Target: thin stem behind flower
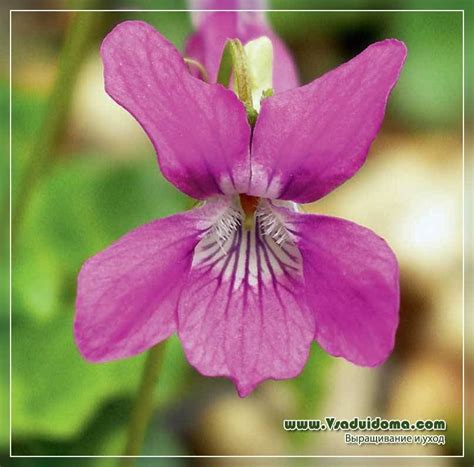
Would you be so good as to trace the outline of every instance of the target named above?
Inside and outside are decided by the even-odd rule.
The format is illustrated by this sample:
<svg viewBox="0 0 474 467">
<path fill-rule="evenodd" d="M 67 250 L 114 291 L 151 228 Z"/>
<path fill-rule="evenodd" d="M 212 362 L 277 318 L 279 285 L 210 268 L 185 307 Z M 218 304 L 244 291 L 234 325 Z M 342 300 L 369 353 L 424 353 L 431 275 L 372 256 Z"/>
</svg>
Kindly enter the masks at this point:
<svg viewBox="0 0 474 467">
<path fill-rule="evenodd" d="M 162 365 L 165 342 L 153 346 L 148 352 L 139 388 L 132 409 L 128 429 L 127 442 L 124 454 L 126 456 L 138 456 L 141 450 L 149 422 L 153 411 L 154 403 L 153 396 L 156 382 Z M 130 467 L 134 465 L 135 457 L 123 457 L 121 464 L 122 467 Z"/>
<path fill-rule="evenodd" d="M 56 79 L 46 105 L 43 121 L 33 142 L 25 171 L 16 190 L 14 190 L 12 222 L 12 229 L 14 233 L 20 225 L 31 196 L 38 182 L 42 177 L 54 155 L 57 143 L 67 121 L 73 93 L 80 69 L 92 39 L 97 32 L 97 28 L 102 18 L 102 13 L 92 12 L 76 12 L 72 18 L 65 39 L 64 45 L 60 54 Z"/>
</svg>

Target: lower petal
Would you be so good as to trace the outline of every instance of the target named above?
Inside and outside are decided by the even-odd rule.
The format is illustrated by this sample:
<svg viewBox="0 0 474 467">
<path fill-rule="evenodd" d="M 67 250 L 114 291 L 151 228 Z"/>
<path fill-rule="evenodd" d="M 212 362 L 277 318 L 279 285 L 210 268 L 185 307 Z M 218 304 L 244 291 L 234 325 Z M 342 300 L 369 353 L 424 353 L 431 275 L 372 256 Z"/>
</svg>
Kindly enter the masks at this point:
<svg viewBox="0 0 474 467">
<path fill-rule="evenodd" d="M 315 339 L 329 353 L 335 356 L 341 356 L 356 364 L 364 366 L 375 366 L 384 362 L 393 350 L 399 318 L 399 268 L 395 255 L 384 240 L 368 229 L 348 221 L 325 216 L 295 213 L 285 210 L 280 211 L 289 230 L 293 235 L 302 255 L 308 305 L 314 314 L 316 330 Z"/>
<path fill-rule="evenodd" d="M 79 273 L 74 328 L 75 340 L 82 355 L 90 361 L 99 362 L 128 357 L 141 352 L 166 338 L 176 330 L 176 305 L 191 265 L 195 246 L 227 207 L 227 201 L 223 199 L 207 204 L 203 207 L 155 221 L 140 227 L 124 236 L 111 246 L 86 261 Z"/>
<path fill-rule="evenodd" d="M 229 228 L 223 227 L 207 235 L 196 248 L 193 265 L 178 306 L 178 332 L 188 359 L 193 366 L 206 376 L 225 376 L 233 380 L 241 397 L 246 396 L 261 382 L 267 379 L 284 379 L 296 376 L 302 369 L 307 359 L 310 345 L 314 335 L 314 318 L 306 306 L 300 256 L 297 248 L 274 229 L 270 230 L 263 211 L 257 218 L 256 226 L 251 229 L 244 228 L 237 212 L 224 222 Z"/>
</svg>

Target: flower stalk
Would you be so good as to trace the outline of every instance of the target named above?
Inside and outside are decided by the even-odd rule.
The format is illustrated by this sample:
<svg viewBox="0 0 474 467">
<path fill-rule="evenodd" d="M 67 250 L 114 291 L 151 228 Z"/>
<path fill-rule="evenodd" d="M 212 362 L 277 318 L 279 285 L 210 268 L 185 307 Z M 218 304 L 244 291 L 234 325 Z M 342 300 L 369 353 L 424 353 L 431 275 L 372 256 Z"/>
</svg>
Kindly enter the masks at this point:
<svg viewBox="0 0 474 467">
<path fill-rule="evenodd" d="M 135 457 L 139 455 L 144 441 L 147 428 L 153 411 L 154 401 L 153 397 L 156 383 L 162 364 L 165 345 L 166 341 L 162 343 L 154 346 L 148 351 L 143 371 L 139 389 L 132 407 L 124 456 L 121 463 L 121 467 L 130 467 L 134 465 Z"/>
</svg>

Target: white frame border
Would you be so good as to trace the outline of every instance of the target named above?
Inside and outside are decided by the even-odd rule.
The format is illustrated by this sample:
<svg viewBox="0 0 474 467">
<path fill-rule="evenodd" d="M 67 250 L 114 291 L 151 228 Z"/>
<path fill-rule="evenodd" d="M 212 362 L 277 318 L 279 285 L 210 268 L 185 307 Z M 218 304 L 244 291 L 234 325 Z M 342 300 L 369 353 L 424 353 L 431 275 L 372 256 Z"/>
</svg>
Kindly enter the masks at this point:
<svg viewBox="0 0 474 467">
<path fill-rule="evenodd" d="M 337 9 L 302 9 L 298 10 L 286 9 L 270 9 L 240 10 L 230 9 L 214 10 L 192 9 L 75 9 L 9 9 L 9 184 L 10 188 L 9 203 L 9 458 L 140 458 L 356 458 L 465 458 L 465 452 L 465 9 Z M 462 304 L 462 436 L 462 454 L 454 455 L 143 455 L 137 456 L 115 455 L 16 455 L 12 454 L 12 298 L 12 13 L 30 12 L 39 13 L 104 12 L 125 12 L 129 13 L 138 12 L 172 12 L 205 12 L 207 11 L 219 11 L 226 12 L 243 11 L 276 12 L 369 12 L 383 13 L 398 12 L 462 13 L 462 173 Z"/>
</svg>

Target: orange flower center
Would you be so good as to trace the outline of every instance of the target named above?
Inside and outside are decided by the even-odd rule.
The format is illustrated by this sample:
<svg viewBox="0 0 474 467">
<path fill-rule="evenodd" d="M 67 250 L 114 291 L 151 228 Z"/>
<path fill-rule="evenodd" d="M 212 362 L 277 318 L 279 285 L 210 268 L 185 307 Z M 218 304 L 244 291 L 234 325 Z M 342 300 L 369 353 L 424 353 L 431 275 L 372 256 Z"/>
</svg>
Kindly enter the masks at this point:
<svg viewBox="0 0 474 467">
<path fill-rule="evenodd" d="M 259 201 L 259 197 L 252 196 L 244 194 L 240 194 L 239 196 L 242 209 L 245 215 L 244 224 L 244 228 L 250 229 L 253 227 L 254 219 L 254 214 L 257 208 Z"/>
</svg>

